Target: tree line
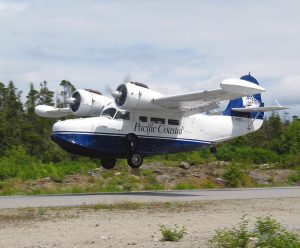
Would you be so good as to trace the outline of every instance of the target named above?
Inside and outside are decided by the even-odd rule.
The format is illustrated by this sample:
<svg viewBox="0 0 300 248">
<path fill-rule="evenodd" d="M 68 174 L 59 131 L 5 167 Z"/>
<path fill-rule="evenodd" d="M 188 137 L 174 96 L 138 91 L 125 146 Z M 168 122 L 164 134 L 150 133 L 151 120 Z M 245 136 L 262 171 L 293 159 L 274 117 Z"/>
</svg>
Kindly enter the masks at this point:
<svg viewBox="0 0 300 248">
<path fill-rule="evenodd" d="M 71 91 L 75 90 L 75 88 L 69 81 L 63 80 L 59 85 L 64 88 L 60 93 L 60 97 L 57 97 L 55 102 L 53 101 L 54 92 L 48 88 L 48 85 L 46 81 L 41 82 L 37 90 L 32 82 L 29 85 L 29 90 L 24 103 L 21 100 L 21 96 L 22 92 L 17 89 L 12 81 L 11 81 L 6 85 L 0 82 L 0 156 L 4 156 L 10 150 L 19 148 L 25 150 L 27 154 L 44 162 L 55 162 L 60 161 L 66 158 L 67 154 L 60 149 L 55 143 L 51 141 L 50 136 L 52 126 L 56 120 L 46 118 L 42 118 L 36 115 L 34 111 L 35 107 L 40 104 L 44 104 L 54 106 L 55 103 L 60 107 L 65 104 L 61 98 L 63 98 Z"/>
</svg>

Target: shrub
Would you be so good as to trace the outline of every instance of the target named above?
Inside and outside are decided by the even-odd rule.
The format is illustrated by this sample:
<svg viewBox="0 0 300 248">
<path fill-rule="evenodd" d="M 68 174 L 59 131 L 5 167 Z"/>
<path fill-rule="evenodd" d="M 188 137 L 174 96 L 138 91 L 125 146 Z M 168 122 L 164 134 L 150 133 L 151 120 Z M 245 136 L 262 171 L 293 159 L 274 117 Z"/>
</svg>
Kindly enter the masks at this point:
<svg viewBox="0 0 300 248">
<path fill-rule="evenodd" d="M 290 175 L 288 179 L 289 182 L 293 184 L 300 184 L 300 170 L 298 167 L 297 170 Z"/>
<path fill-rule="evenodd" d="M 228 181 L 230 187 L 235 187 L 246 186 L 243 184 L 247 184 L 248 187 L 249 183 L 249 178 L 246 178 L 248 173 L 248 170 L 246 165 L 230 164 L 227 168 L 224 174 L 223 173 L 223 178 Z"/>
<path fill-rule="evenodd" d="M 255 228 L 250 232 L 248 228 L 249 221 L 243 216 L 237 228 L 227 228 L 220 230 L 216 230 L 216 233 L 211 240 L 208 241 L 208 246 L 212 248 L 230 248 L 234 247 L 245 248 L 250 247 L 257 248 L 261 247 L 266 248 L 300 248 L 300 240 L 297 234 L 292 233 L 283 228 L 277 221 L 269 216 L 265 217 L 257 217 L 255 224 Z"/>
<path fill-rule="evenodd" d="M 237 147 L 229 145 L 223 145 L 223 146 L 219 148 L 216 156 L 218 160 L 241 162 L 260 164 L 270 162 L 275 162 L 280 161 L 280 157 L 274 152 L 270 150 L 263 148 L 254 148 L 246 146 L 239 146 Z"/>
<path fill-rule="evenodd" d="M 209 178 L 205 178 L 201 180 L 200 183 L 199 188 L 210 189 L 216 188 L 220 187 L 211 179 Z"/>
<path fill-rule="evenodd" d="M 255 246 L 256 247 L 262 247 L 283 248 L 281 247 L 290 248 L 299 248 L 300 246 L 300 240 L 298 236 L 296 234 L 289 232 L 282 227 L 278 222 L 269 216 L 263 218 L 261 217 L 257 218 L 257 220 L 255 224 L 255 228 L 254 235 L 255 236 L 257 240 Z"/>
<path fill-rule="evenodd" d="M 249 221 L 243 216 L 240 223 L 239 223 L 237 228 L 231 228 L 233 229 L 226 228 L 222 230 L 217 230 L 215 231 L 216 233 L 212 239 L 208 242 L 209 247 L 228 248 L 238 247 L 240 248 L 247 247 L 251 234 L 247 229 Z"/>
<path fill-rule="evenodd" d="M 187 234 L 186 229 L 183 225 L 181 229 L 176 225 L 173 229 L 167 227 L 164 225 L 160 225 L 160 230 L 164 241 L 177 241 L 181 240 L 184 236 L 185 235 Z"/>
<path fill-rule="evenodd" d="M 50 176 L 54 181 L 58 182 L 62 182 L 65 175 L 85 174 L 90 170 L 96 168 L 96 164 L 90 161 L 81 160 L 77 161 L 65 161 L 57 163 L 43 163 L 35 158 L 27 154 L 25 150 L 19 147 L 20 148 L 13 148 L 10 150 L 8 150 L 4 156 L 0 158 L 0 181 L 5 180 L 11 178 L 19 178 L 25 181 L 26 180 L 36 179 Z"/>
<path fill-rule="evenodd" d="M 197 188 L 192 184 L 191 184 L 188 182 L 181 182 L 177 183 L 173 189 L 176 190 L 182 190 L 193 189 Z"/>
<path fill-rule="evenodd" d="M 150 171 L 145 170 L 147 171 L 142 172 L 143 177 L 144 189 L 147 190 L 160 190 L 164 189 L 164 187 L 153 174 L 152 171 L 148 170 Z"/>
</svg>

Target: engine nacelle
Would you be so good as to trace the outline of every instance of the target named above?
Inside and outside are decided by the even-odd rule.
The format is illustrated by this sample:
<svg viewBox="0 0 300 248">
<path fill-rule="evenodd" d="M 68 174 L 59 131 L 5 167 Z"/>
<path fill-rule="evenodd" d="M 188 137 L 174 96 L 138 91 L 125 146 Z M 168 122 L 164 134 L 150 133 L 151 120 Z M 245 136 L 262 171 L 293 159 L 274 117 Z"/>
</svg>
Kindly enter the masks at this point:
<svg viewBox="0 0 300 248">
<path fill-rule="evenodd" d="M 116 91 L 111 94 L 114 96 L 116 105 L 120 108 L 126 110 L 153 110 L 162 109 L 158 105 L 154 104 L 152 100 L 157 97 L 163 96 L 162 95 L 162 94 L 158 92 L 152 90 L 145 86 L 146 85 L 131 83 L 125 83 L 127 84 L 122 84 L 118 87 Z"/>
<path fill-rule="evenodd" d="M 73 92 L 72 97 L 73 100 L 74 101 L 70 102 L 70 108 L 75 116 L 88 117 L 99 116 L 101 113 L 103 109 L 108 103 L 112 102 L 112 99 L 104 96 L 100 94 L 96 93 L 86 90 L 75 90 L 77 91 Z"/>
<path fill-rule="evenodd" d="M 44 105 L 40 105 L 36 106 L 35 111 L 36 114 L 42 117 L 53 118 L 58 118 L 65 117 L 70 115 L 74 115 L 82 117 L 89 117 L 100 116 L 101 113 L 104 107 L 105 106 L 113 101 L 112 99 L 107 97 L 103 96 L 95 91 L 87 90 L 77 90 L 73 92 L 72 97 L 68 98 L 67 101 L 70 106 L 63 108 L 57 108 L 52 106 Z"/>
</svg>

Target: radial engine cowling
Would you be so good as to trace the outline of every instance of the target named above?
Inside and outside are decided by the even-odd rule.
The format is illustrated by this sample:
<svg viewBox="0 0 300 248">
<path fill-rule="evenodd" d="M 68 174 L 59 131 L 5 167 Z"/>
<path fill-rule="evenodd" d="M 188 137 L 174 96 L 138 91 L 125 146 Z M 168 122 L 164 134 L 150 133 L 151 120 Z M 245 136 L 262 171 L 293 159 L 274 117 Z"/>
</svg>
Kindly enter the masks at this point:
<svg viewBox="0 0 300 248">
<path fill-rule="evenodd" d="M 104 106 L 105 106 L 113 100 L 109 98 L 97 93 L 91 92 L 87 90 L 76 90 L 72 95 L 70 102 L 70 108 L 75 116 L 88 117 L 98 116 L 100 115 L 102 111 Z"/>
<path fill-rule="evenodd" d="M 155 104 L 154 104 L 152 100 L 157 97 L 161 96 L 163 95 L 158 92 L 154 91 L 146 87 L 137 85 L 133 83 L 125 83 L 127 84 L 122 84 L 117 88 L 118 89 L 111 94 L 115 98 L 115 102 L 118 107 L 125 110 L 141 110 L 160 109 L 160 107 Z"/>
</svg>

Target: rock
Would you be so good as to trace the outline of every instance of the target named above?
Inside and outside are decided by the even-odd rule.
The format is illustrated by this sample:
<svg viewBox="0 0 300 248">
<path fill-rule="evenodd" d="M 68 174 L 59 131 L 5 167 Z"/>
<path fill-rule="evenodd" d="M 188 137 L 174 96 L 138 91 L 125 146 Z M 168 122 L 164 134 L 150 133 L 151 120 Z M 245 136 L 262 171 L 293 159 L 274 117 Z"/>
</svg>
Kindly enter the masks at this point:
<svg viewBox="0 0 300 248">
<path fill-rule="evenodd" d="M 273 178 L 269 175 L 260 173 L 261 172 L 255 171 L 251 171 L 249 174 L 250 178 L 257 183 L 262 184 L 268 185 L 272 179 Z"/>
<path fill-rule="evenodd" d="M 121 175 L 121 172 L 115 172 L 114 175 L 117 176 Z"/>
<path fill-rule="evenodd" d="M 94 176 L 94 173 L 91 171 L 90 170 L 87 174 L 89 175 L 87 176 Z"/>
<path fill-rule="evenodd" d="M 133 175 L 131 175 L 132 178 L 139 179 L 139 176 Z"/>
<path fill-rule="evenodd" d="M 222 167 L 227 166 L 231 163 L 224 161 L 218 161 L 218 165 Z"/>
<path fill-rule="evenodd" d="M 157 170 L 153 170 L 153 174 L 156 174 L 163 175 L 163 171 L 162 173 L 161 171 L 156 169 Z"/>
<path fill-rule="evenodd" d="M 190 168 L 190 164 L 186 162 L 182 161 L 179 166 L 181 168 L 187 170 Z"/>
<path fill-rule="evenodd" d="M 214 181 L 218 184 L 222 185 L 226 185 L 228 182 L 228 181 L 221 178 L 215 178 Z"/>
</svg>

